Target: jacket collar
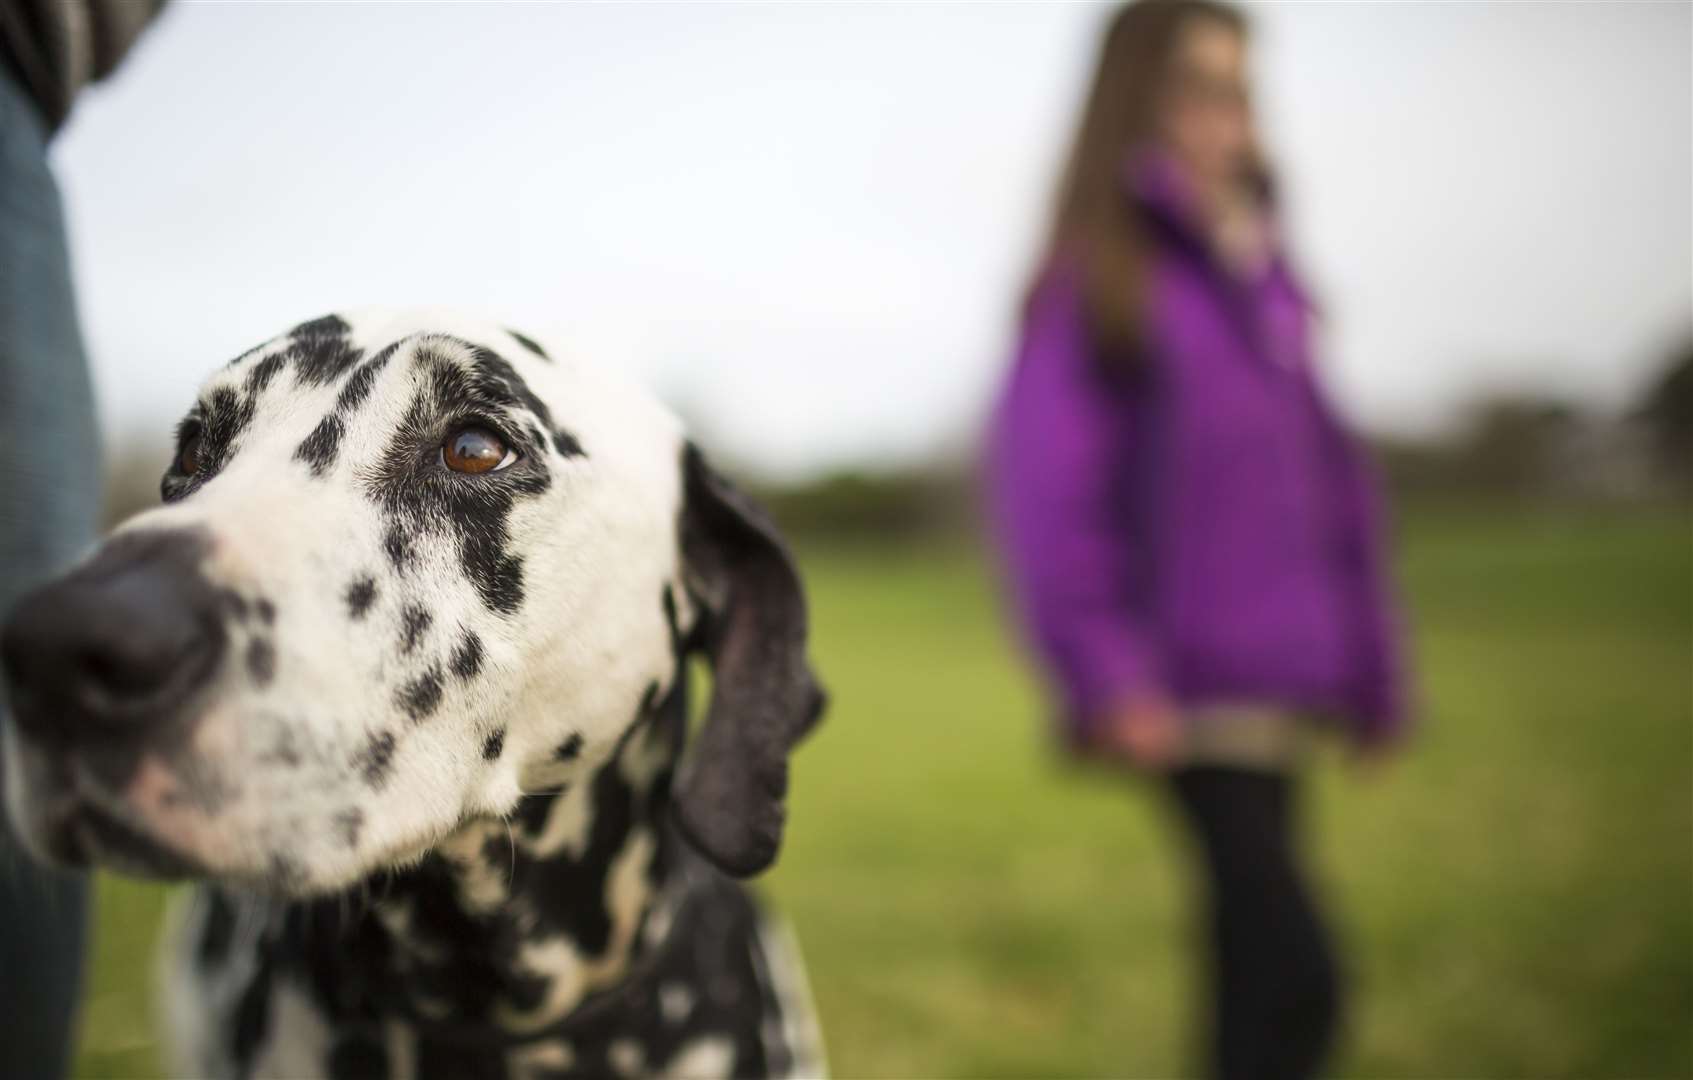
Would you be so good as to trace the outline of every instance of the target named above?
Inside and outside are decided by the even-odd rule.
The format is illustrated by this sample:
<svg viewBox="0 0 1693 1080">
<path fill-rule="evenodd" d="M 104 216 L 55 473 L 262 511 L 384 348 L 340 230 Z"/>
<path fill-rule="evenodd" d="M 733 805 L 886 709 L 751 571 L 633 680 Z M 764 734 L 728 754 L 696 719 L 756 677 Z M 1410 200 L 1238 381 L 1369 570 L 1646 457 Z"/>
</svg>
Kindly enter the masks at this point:
<svg viewBox="0 0 1693 1080">
<path fill-rule="evenodd" d="M 1197 191 L 1182 164 L 1169 152 L 1155 145 L 1134 149 L 1126 155 L 1119 175 L 1122 191 L 1140 207 L 1151 221 L 1185 244 L 1196 248 L 1209 259 L 1212 252 Z M 1268 265 L 1273 266 L 1281 262 L 1282 246 L 1273 190 L 1266 186 L 1262 196 L 1270 232 Z"/>
<path fill-rule="evenodd" d="M 1154 217 L 1196 238 L 1203 237 L 1202 215 L 1196 191 L 1181 165 L 1170 153 L 1158 148 L 1146 147 L 1132 151 L 1125 157 L 1120 175 L 1123 191 L 1145 211 Z"/>
</svg>

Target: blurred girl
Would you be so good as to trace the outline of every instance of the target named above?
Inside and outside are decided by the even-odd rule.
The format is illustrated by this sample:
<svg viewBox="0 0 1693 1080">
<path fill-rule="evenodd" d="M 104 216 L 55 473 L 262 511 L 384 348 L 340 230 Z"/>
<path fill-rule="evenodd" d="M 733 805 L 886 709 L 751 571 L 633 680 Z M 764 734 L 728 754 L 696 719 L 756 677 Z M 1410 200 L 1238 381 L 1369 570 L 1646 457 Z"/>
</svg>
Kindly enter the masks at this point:
<svg viewBox="0 0 1693 1080">
<path fill-rule="evenodd" d="M 1246 74 L 1247 29 L 1240 13 L 1213 0 L 1143 0 L 1120 9 L 1110 25 L 1058 198 L 1050 242 L 1027 299 L 1020 349 L 994 421 L 989 461 L 997 527 L 1020 612 L 1064 699 L 1067 741 L 1076 751 L 1124 760 L 1162 778 L 1192 833 L 1207 880 L 1213 960 L 1212 1070 L 1220 1077 L 1300 1077 L 1314 1074 L 1332 1041 L 1339 1002 L 1331 939 L 1296 856 L 1293 803 L 1300 749 L 1316 725 L 1342 726 L 1361 748 L 1383 748 L 1402 730 L 1403 704 L 1375 495 L 1365 463 L 1318 392 L 1310 365 L 1310 306 L 1280 244 L 1269 176 L 1256 148 Z"/>
</svg>

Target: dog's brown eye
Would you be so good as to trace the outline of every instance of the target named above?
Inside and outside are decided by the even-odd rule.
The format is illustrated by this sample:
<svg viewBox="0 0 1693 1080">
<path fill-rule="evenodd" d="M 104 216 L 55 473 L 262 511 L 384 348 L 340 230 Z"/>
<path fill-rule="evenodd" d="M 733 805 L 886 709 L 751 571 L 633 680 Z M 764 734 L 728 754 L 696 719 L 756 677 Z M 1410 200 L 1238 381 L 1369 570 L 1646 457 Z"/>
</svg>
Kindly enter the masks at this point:
<svg viewBox="0 0 1693 1080">
<path fill-rule="evenodd" d="M 197 474 L 201 468 L 202 432 L 195 431 L 183 440 L 178 451 L 175 471 L 188 477 Z"/>
<path fill-rule="evenodd" d="M 498 470 L 511 464 L 516 456 L 498 436 L 484 428 L 472 426 L 460 429 L 450 436 L 442 448 L 443 460 L 449 469 L 463 473 L 478 474 Z"/>
</svg>

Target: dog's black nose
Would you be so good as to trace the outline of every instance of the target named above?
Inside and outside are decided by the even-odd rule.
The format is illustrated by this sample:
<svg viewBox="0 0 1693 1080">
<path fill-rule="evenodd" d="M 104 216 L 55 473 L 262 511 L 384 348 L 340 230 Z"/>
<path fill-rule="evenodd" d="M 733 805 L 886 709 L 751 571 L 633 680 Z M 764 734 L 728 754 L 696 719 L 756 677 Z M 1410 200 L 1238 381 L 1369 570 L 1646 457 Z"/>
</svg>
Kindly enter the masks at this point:
<svg viewBox="0 0 1693 1080">
<path fill-rule="evenodd" d="M 0 652 L 14 721 L 22 731 L 44 741 L 66 741 L 136 730 L 171 716 L 214 674 L 224 646 L 220 596 L 196 568 L 205 544 L 198 533 L 174 531 L 121 536 L 74 573 L 24 596 L 0 630 Z"/>
</svg>

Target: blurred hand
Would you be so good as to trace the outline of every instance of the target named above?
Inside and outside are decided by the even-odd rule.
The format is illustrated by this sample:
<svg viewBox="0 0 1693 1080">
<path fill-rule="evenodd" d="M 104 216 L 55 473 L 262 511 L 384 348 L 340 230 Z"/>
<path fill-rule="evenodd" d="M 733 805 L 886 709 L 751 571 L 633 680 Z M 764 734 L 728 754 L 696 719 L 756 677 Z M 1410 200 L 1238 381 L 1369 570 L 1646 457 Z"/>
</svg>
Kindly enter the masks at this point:
<svg viewBox="0 0 1693 1080">
<path fill-rule="evenodd" d="M 1125 758 L 1141 769 L 1162 771 L 1175 763 L 1182 745 L 1183 737 L 1181 717 L 1173 705 L 1162 696 L 1144 695 L 1128 699 L 1110 708 L 1100 719 L 1096 743 L 1099 752 Z"/>
<path fill-rule="evenodd" d="M 1370 733 L 1354 739 L 1351 744 L 1349 758 L 1354 773 L 1364 778 L 1373 779 L 1381 775 L 1399 751 L 1398 740 L 1378 734 Z"/>
</svg>

